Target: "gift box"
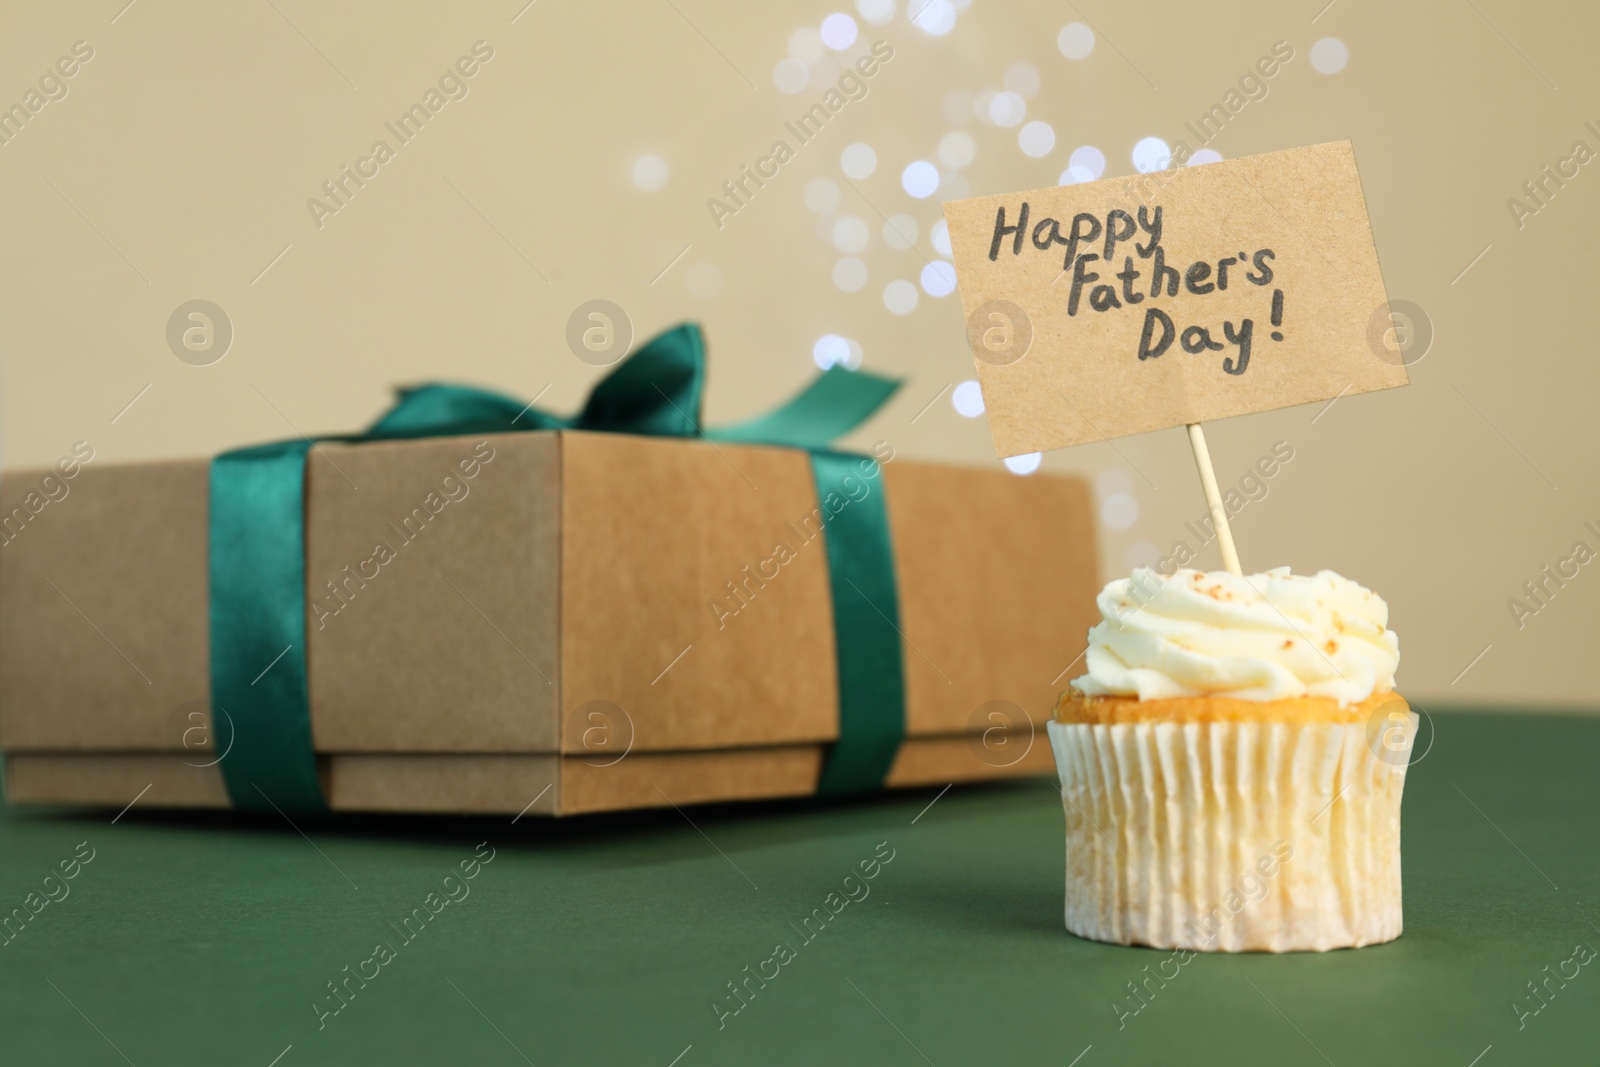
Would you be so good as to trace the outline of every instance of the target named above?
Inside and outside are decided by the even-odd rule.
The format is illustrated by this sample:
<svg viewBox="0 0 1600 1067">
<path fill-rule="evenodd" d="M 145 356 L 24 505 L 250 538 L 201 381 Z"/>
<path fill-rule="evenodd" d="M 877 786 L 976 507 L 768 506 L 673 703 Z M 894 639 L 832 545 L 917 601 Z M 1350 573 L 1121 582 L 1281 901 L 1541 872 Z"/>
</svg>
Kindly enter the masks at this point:
<svg viewBox="0 0 1600 1067">
<path fill-rule="evenodd" d="M 819 446 L 881 403 L 893 383 L 837 368 L 785 409 L 723 432 L 697 424 L 704 355 L 697 331 L 683 326 L 642 349 L 602 382 L 578 417 L 546 416 L 511 399 L 449 386 L 414 390 L 368 434 L 191 459 L 111 466 L 82 460 L 0 478 L 0 741 L 10 802 L 345 811 L 563 814 L 931 785 L 1051 771 L 1044 724 L 1091 622 L 1099 579 L 1088 490 L 1080 479 L 914 462 L 896 455 L 889 426 L 868 455 Z"/>
</svg>

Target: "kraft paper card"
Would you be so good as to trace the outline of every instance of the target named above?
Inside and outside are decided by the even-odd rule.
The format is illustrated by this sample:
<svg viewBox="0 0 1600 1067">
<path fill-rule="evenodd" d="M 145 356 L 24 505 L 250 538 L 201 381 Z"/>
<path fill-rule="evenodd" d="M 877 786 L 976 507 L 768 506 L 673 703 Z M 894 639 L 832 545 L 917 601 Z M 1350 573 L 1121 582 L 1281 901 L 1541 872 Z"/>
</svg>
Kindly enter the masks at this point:
<svg viewBox="0 0 1600 1067">
<path fill-rule="evenodd" d="M 1012 456 L 1407 384 L 1351 145 L 1335 143 L 1088 183 L 945 203 L 967 330 L 997 453 Z"/>
</svg>

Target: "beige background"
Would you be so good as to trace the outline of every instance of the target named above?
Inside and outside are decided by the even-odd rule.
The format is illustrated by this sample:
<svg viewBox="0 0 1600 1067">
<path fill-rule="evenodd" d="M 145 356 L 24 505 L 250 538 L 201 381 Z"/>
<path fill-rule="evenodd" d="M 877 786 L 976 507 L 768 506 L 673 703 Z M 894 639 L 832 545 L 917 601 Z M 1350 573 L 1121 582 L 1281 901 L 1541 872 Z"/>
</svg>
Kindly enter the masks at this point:
<svg viewBox="0 0 1600 1067">
<path fill-rule="evenodd" d="M 1600 151 L 1600 78 L 1587 54 L 1600 22 L 1588 5 L 1358 4 L 1051 5 L 973 1 L 943 37 L 924 33 L 900 10 L 845 55 L 885 39 L 896 57 L 719 232 L 704 204 L 838 79 L 831 52 L 809 67 L 809 86 L 786 96 L 773 70 L 831 12 L 850 5 L 670 0 L 423 5 L 108 1 L 93 4 L 7 5 L 0 15 L 0 106 L 19 101 L 54 61 L 84 39 L 95 56 L 0 152 L 0 457 L 7 466 L 47 464 L 85 438 L 103 464 L 360 427 L 379 411 L 392 383 L 443 377 L 500 387 L 567 411 L 599 373 L 567 351 L 565 323 L 577 304 L 602 296 L 625 307 L 641 336 L 689 316 L 705 323 L 714 346 L 708 422 L 734 420 L 777 402 L 813 375 L 812 344 L 830 332 L 857 340 L 868 368 L 905 376 L 908 386 L 855 444 L 886 437 L 903 455 L 996 464 L 984 423 L 953 411 L 948 387 L 973 377 L 957 297 L 925 294 L 904 317 L 885 309 L 883 287 L 940 257 L 929 239 L 941 199 L 1052 184 L 1080 144 L 1102 149 L 1110 176 L 1131 172 L 1130 149 L 1146 135 L 1195 142 L 1183 131 L 1280 39 L 1296 56 L 1210 145 L 1227 157 L 1347 137 L 1355 143 L 1390 295 L 1425 308 L 1437 337 L 1406 389 L 1216 423 L 1208 435 L 1225 486 L 1282 439 L 1295 457 L 1235 522 L 1246 567 L 1336 568 L 1385 594 L 1404 645 L 1403 688 L 1421 700 L 1593 705 L 1600 565 L 1588 566 L 1518 631 L 1505 602 L 1581 539 L 1600 550 L 1595 420 L 1594 268 L 1600 165 L 1590 164 L 1519 230 L 1505 202 L 1581 139 Z M 1047 454 L 1042 468 L 1093 474 L 1121 528 L 1101 527 L 1107 578 L 1167 551 L 1204 507 L 1181 430 Z M 378 139 L 478 39 L 495 58 L 321 230 L 305 202 Z M 1026 118 L 1051 124 L 1056 147 L 1040 160 L 1022 154 L 1017 130 L 978 121 L 964 97 L 1000 89 L 1018 61 L 1038 71 Z M 168 315 L 195 297 L 219 303 L 236 329 L 231 351 L 211 367 L 181 363 L 165 343 Z M 977 155 L 928 200 L 907 196 L 898 176 L 955 128 L 971 134 Z M 832 225 L 844 214 L 866 222 L 868 283 L 852 294 L 834 287 Z M 840 151 L 855 141 L 874 147 L 878 169 L 852 187 L 840 177 Z M 1066 59 L 1055 42 L 1066 22 L 1089 22 L 1100 30 L 1086 58 Z M 1313 43 L 1327 36 L 1348 46 L 1348 65 L 1332 75 L 1312 69 Z M 906 213 L 919 224 L 915 251 L 885 244 L 884 217 Z M 646 193 L 630 174 L 647 153 L 666 161 L 666 185 Z M 840 207 L 820 217 L 805 205 L 808 182 L 834 181 Z"/>
</svg>

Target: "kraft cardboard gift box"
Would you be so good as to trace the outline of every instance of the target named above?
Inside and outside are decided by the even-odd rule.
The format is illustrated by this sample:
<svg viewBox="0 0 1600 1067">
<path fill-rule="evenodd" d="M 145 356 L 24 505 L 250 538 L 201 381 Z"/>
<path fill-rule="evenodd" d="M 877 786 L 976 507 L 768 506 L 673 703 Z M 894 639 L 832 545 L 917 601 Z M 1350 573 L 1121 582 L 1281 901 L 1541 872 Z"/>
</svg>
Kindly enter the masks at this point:
<svg viewBox="0 0 1600 1067">
<path fill-rule="evenodd" d="M 808 456 L 801 450 L 568 430 L 318 446 L 305 468 L 306 654 L 314 748 L 329 807 L 349 811 L 564 814 L 811 794 L 840 723 L 827 553 Z M 208 709 L 208 459 L 82 466 L 35 512 L 43 471 L 8 472 L 0 481 L 0 741 L 10 802 L 197 807 L 230 806 L 217 761 L 228 727 Z M 886 493 L 899 597 L 907 733 L 884 784 L 898 788 L 1050 771 L 1043 725 L 1093 619 L 1098 570 L 1088 490 L 1080 479 L 921 463 L 882 454 L 881 477 L 863 480 L 864 492 Z"/>
</svg>

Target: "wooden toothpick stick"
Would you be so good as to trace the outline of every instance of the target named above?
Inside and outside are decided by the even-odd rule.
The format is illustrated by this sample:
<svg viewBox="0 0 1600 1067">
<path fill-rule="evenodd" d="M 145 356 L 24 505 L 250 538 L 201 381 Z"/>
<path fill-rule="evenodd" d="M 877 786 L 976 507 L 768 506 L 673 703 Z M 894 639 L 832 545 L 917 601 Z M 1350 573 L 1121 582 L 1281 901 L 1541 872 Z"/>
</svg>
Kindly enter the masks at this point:
<svg viewBox="0 0 1600 1067">
<path fill-rule="evenodd" d="M 1201 423 L 1188 423 L 1186 427 L 1211 517 L 1214 525 L 1225 568 L 1232 574 L 1242 576 L 1242 571 L 1204 436 Z"/>
</svg>

